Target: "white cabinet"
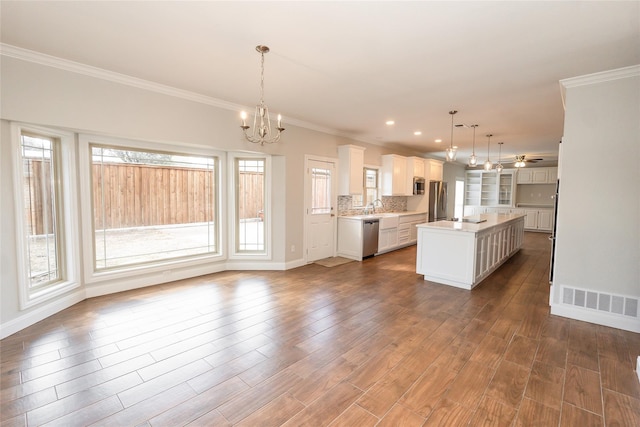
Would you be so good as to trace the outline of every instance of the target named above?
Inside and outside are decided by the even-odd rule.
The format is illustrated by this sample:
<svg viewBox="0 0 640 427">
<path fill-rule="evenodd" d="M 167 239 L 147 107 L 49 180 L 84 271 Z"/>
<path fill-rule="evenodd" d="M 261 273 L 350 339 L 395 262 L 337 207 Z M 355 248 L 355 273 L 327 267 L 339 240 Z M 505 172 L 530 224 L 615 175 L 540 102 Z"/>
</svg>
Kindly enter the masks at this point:
<svg viewBox="0 0 640 427">
<path fill-rule="evenodd" d="M 465 206 L 485 206 L 489 207 L 498 206 L 510 207 L 513 206 L 515 190 L 515 182 L 513 174 L 514 170 L 504 170 L 500 175 L 495 172 L 475 171 L 466 171 L 465 201 Z M 467 214 L 465 209 L 465 216 Z"/>
<path fill-rule="evenodd" d="M 521 168 L 517 170 L 517 184 L 531 184 L 532 182 L 532 174 L 531 169 L 525 169 Z"/>
<path fill-rule="evenodd" d="M 548 183 L 548 176 L 549 176 L 547 168 L 534 168 L 536 169 L 531 169 L 532 173 L 532 183 L 537 184 L 544 184 Z"/>
<path fill-rule="evenodd" d="M 553 228 L 553 209 L 526 209 L 521 208 L 517 209 L 512 209 L 511 212 L 525 215 L 524 228 L 529 231 L 551 231 Z"/>
<path fill-rule="evenodd" d="M 443 181 L 443 162 L 437 160 L 431 159 L 425 159 L 425 179 L 428 183 L 428 181 Z"/>
<path fill-rule="evenodd" d="M 552 231 L 553 227 L 553 212 L 550 210 L 539 210 L 538 213 L 538 218 L 537 229 L 544 231 Z"/>
<path fill-rule="evenodd" d="M 518 169 L 517 174 L 517 184 L 555 184 L 557 180 L 557 167 L 550 167 L 546 168 L 543 167 L 539 168 L 522 168 Z"/>
<path fill-rule="evenodd" d="M 411 185 L 414 177 L 418 177 L 425 178 L 425 159 L 417 157 L 407 157 L 407 176 L 411 181 Z"/>
<path fill-rule="evenodd" d="M 525 229 L 537 229 L 538 219 L 538 211 L 536 210 L 524 210 L 525 215 L 524 226 Z"/>
<path fill-rule="evenodd" d="M 360 261 L 362 260 L 363 248 L 363 227 L 362 220 L 358 218 L 342 217 L 338 217 L 338 244 L 337 255 L 343 257 Z"/>
<path fill-rule="evenodd" d="M 406 160 L 406 187 L 407 195 L 413 195 L 413 181 L 414 177 L 425 178 L 425 163 L 423 158 L 415 157 L 407 157 Z"/>
<path fill-rule="evenodd" d="M 338 147 L 339 165 L 338 173 L 339 179 L 339 195 L 345 195 L 362 194 L 364 185 L 363 179 L 364 163 L 364 152 L 365 148 L 352 145 L 344 145 Z"/>
<path fill-rule="evenodd" d="M 398 245 L 398 234 L 399 216 L 393 216 L 391 217 L 382 217 L 379 221 L 379 229 L 378 252 L 379 253 L 395 249 Z"/>
<path fill-rule="evenodd" d="M 407 186 L 407 162 L 405 157 L 392 154 L 388 155 L 382 155 L 382 162 L 381 175 L 382 181 L 382 196 L 401 196 L 412 195 L 413 192 L 413 188 Z"/>
<path fill-rule="evenodd" d="M 427 216 L 424 214 L 415 214 L 411 215 L 404 215 L 399 217 L 398 234 L 398 247 L 415 244 L 417 241 L 417 225 L 427 222 Z"/>
</svg>

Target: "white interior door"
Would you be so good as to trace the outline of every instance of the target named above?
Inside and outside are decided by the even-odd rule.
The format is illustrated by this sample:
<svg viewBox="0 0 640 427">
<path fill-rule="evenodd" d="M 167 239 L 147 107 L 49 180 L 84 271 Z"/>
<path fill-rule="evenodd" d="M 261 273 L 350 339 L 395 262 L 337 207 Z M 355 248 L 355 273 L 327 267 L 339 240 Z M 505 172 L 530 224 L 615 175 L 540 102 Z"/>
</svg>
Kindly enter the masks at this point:
<svg viewBox="0 0 640 427">
<path fill-rule="evenodd" d="M 321 259 L 334 256 L 335 250 L 336 212 L 334 208 L 337 202 L 336 193 L 337 193 L 336 166 L 336 161 L 307 159 L 305 192 L 306 206 L 307 262 L 312 262 Z"/>
</svg>

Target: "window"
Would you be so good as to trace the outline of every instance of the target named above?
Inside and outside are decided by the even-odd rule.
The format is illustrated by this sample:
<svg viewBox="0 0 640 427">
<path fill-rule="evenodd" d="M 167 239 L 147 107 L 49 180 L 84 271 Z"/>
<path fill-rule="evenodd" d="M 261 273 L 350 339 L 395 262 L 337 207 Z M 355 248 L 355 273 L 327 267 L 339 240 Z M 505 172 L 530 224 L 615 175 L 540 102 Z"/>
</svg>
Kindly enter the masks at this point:
<svg viewBox="0 0 640 427">
<path fill-rule="evenodd" d="M 461 219 L 464 215 L 464 196 L 465 190 L 464 192 L 465 183 L 463 178 L 456 178 L 455 184 L 454 213 L 454 217 Z"/>
<path fill-rule="evenodd" d="M 265 235 L 265 200 L 266 196 L 265 185 L 266 159 L 262 158 L 235 158 L 235 173 L 236 191 L 235 195 L 236 207 L 235 212 L 236 221 L 235 252 L 249 254 L 266 254 Z"/>
<path fill-rule="evenodd" d="M 59 207 L 59 187 L 54 183 L 59 182 L 60 169 L 58 165 L 60 149 L 58 142 L 54 138 L 23 133 L 21 137 L 21 149 L 24 186 L 23 202 L 26 225 L 25 233 L 26 241 L 29 288 L 34 289 L 60 281 L 63 276 L 61 254 L 62 242 Z"/>
<path fill-rule="evenodd" d="M 16 219 L 18 227 L 17 238 L 19 268 L 22 273 L 20 279 L 20 297 L 21 307 L 25 308 L 78 286 L 77 279 L 78 266 L 76 233 L 74 228 L 77 223 L 77 209 L 73 199 L 75 183 L 73 173 L 67 173 L 75 162 L 71 135 L 43 129 L 22 127 L 18 125 L 12 125 L 13 139 L 18 160 L 15 168 L 16 194 L 21 203 L 16 204 L 17 214 Z"/>
<path fill-rule="evenodd" d="M 90 144 L 91 182 L 94 258 L 94 270 L 98 271 L 218 253 L 219 243 L 218 235 L 217 180 L 217 158 L 212 156 L 165 152 L 133 148 Z"/>
<path fill-rule="evenodd" d="M 352 205 L 355 207 L 363 207 L 372 204 L 374 200 L 378 199 L 378 169 L 368 168 L 366 167 L 363 169 L 364 179 L 363 195 L 354 195 L 352 198 Z"/>
<path fill-rule="evenodd" d="M 332 182 L 331 184 L 332 173 L 330 169 L 320 168 L 315 167 L 311 169 L 311 195 L 312 199 L 311 204 L 311 214 L 326 214 L 331 213 L 331 196 Z"/>
</svg>

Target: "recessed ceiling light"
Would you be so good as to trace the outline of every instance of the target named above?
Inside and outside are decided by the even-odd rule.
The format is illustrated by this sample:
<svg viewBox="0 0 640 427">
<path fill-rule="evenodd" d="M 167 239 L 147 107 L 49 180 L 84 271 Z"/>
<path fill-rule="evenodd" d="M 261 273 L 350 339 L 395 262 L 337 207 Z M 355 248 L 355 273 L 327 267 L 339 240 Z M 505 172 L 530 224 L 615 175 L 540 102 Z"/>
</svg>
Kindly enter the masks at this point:
<svg viewBox="0 0 640 427">
<path fill-rule="evenodd" d="M 388 120 L 387 122 L 386 120 L 386 125 L 394 125 L 395 123 L 395 121 L 393 120 Z"/>
<path fill-rule="evenodd" d="M 417 136 L 422 135 L 422 132 L 420 131 L 415 131 L 414 134 L 415 135 Z"/>
<path fill-rule="evenodd" d="M 436 143 L 440 143 L 443 141 L 440 139 L 436 139 L 435 141 Z"/>
</svg>

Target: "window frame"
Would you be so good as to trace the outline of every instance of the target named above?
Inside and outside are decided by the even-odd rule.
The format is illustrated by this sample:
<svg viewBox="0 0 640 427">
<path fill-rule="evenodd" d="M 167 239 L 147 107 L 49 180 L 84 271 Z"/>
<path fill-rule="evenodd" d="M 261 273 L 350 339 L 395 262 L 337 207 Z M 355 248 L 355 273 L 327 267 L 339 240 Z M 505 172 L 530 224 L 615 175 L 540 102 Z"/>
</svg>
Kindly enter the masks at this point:
<svg viewBox="0 0 640 427">
<path fill-rule="evenodd" d="M 154 142 L 114 138 L 88 134 L 79 134 L 79 159 L 80 191 L 83 239 L 83 255 L 84 279 L 87 284 L 95 283 L 118 278 L 129 278 L 133 274 L 165 273 L 175 268 L 191 267 L 224 260 L 226 255 L 225 250 L 225 238 L 222 225 L 226 220 L 222 202 L 225 196 L 225 181 L 224 177 L 225 159 L 225 153 L 220 151 L 189 144 L 174 145 Z M 126 150 L 145 150 L 183 155 L 208 156 L 216 157 L 216 180 L 218 184 L 215 194 L 217 225 L 216 223 L 217 252 L 162 260 L 157 261 L 96 270 L 95 266 L 94 211 L 92 190 L 91 151 L 92 144 Z"/>
<path fill-rule="evenodd" d="M 79 220 L 77 198 L 77 181 L 75 172 L 76 164 L 75 139 L 72 133 L 57 130 L 44 127 L 19 123 L 11 123 L 11 140 L 14 163 L 13 178 L 14 176 L 15 216 L 17 234 L 16 239 L 19 298 L 20 309 L 23 310 L 44 302 L 80 287 L 80 266 L 79 233 L 77 226 Z M 56 237 L 60 243 L 60 280 L 32 289 L 30 285 L 28 244 L 26 240 L 26 222 L 24 216 L 24 189 L 23 182 L 24 174 L 21 139 L 24 133 L 51 139 L 58 145 L 54 167 L 55 172 L 57 212 L 60 217 L 57 225 L 60 235 Z"/>
<path fill-rule="evenodd" d="M 363 183 L 362 194 L 360 195 L 361 199 L 357 202 L 360 204 L 353 203 L 355 200 L 352 196 L 352 207 L 355 208 L 366 208 L 367 204 L 365 203 L 366 201 L 367 189 L 375 189 L 377 193 L 373 200 L 380 199 L 380 171 L 379 167 L 369 166 L 365 165 L 362 172 L 363 178 Z M 376 171 L 376 187 L 367 187 L 366 182 L 366 174 L 367 170 Z"/>
<path fill-rule="evenodd" d="M 234 152 L 228 154 L 228 168 L 231 172 L 229 175 L 229 204 L 228 202 L 229 234 L 228 244 L 229 252 L 229 259 L 236 260 L 272 260 L 272 242 L 271 238 L 272 234 L 271 219 L 271 197 L 272 189 L 271 156 L 259 153 L 242 153 Z M 238 184 L 237 179 L 238 174 L 237 165 L 237 161 L 245 159 L 247 160 L 256 159 L 264 160 L 264 209 L 263 218 L 264 230 L 264 251 L 239 251 L 237 237 L 239 232 L 238 221 L 238 211 L 237 188 Z"/>
</svg>

